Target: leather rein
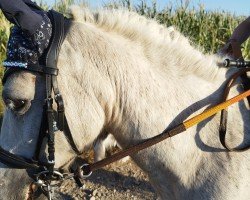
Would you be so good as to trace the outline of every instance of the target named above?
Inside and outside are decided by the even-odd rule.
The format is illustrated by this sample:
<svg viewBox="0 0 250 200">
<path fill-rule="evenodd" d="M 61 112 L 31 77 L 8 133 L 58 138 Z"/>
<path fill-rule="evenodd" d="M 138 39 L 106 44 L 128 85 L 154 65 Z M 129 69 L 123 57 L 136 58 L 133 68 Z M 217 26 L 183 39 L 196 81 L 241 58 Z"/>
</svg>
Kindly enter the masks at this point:
<svg viewBox="0 0 250 200">
<path fill-rule="evenodd" d="M 130 147 L 126 149 L 116 153 L 106 158 L 95 163 L 90 164 L 82 167 L 84 174 L 88 174 L 94 171 L 103 167 L 119 160 L 127 156 L 130 156 L 142 150 L 150 147 L 164 140 L 179 134 L 196 125 L 202 122 L 212 116 L 221 111 L 221 117 L 219 131 L 219 138 L 221 143 L 223 147 L 229 151 L 241 152 L 250 149 L 250 144 L 242 147 L 234 148 L 230 148 L 226 141 L 227 113 L 228 115 L 226 108 L 244 99 L 245 97 L 249 99 L 250 95 L 250 87 L 242 93 L 232 98 L 227 100 L 230 90 L 235 84 L 236 80 L 242 77 L 242 75 L 247 76 L 247 72 L 250 72 L 250 61 L 237 61 L 237 62 L 226 59 L 224 65 L 226 67 L 237 67 L 241 69 L 238 72 L 234 74 L 228 79 L 223 96 L 222 102 L 199 114 L 193 117 L 192 118 L 181 123 L 172 128 L 164 130 L 162 133 Z M 244 85 L 244 89 L 248 86 Z M 248 78 L 248 85 L 250 81 Z"/>
<path fill-rule="evenodd" d="M 224 147 L 230 151 L 241 151 L 249 149 L 249 146 L 237 149 L 235 148 L 232 149 L 225 143 L 227 115 L 226 108 L 235 103 L 245 98 L 250 96 L 250 87 L 242 93 L 228 100 L 227 100 L 230 89 L 238 78 L 250 71 L 250 62 L 239 61 L 235 62 L 234 61 L 226 60 L 225 65 L 226 67 L 233 66 L 240 68 L 238 72 L 231 77 L 228 81 L 223 98 L 221 103 L 188 120 L 183 122 L 172 129 L 167 129 L 157 136 L 147 139 L 133 146 L 114 154 L 109 157 L 95 163 L 79 165 L 74 173 L 63 174 L 57 169 L 55 169 L 55 156 L 54 135 L 57 130 L 63 131 L 76 155 L 80 155 L 81 153 L 78 149 L 74 141 L 65 117 L 63 100 L 58 87 L 57 78 L 58 73 L 57 62 L 59 52 L 63 41 L 65 37 L 65 18 L 60 14 L 52 10 L 48 12 L 53 25 L 52 39 L 49 48 L 42 58 L 38 65 L 30 65 L 25 68 L 21 68 L 11 67 L 6 70 L 3 79 L 3 84 L 9 75 L 18 70 L 26 70 L 40 73 L 45 75 L 46 81 L 46 96 L 41 126 L 38 141 L 33 159 L 27 159 L 23 157 L 15 155 L 7 151 L 0 147 L 0 161 L 8 166 L 12 168 L 25 169 L 31 169 L 35 170 L 33 177 L 36 185 L 40 187 L 47 197 L 51 200 L 51 188 L 58 185 L 52 185 L 52 181 L 62 181 L 69 178 L 74 178 L 80 187 L 82 186 L 80 179 L 90 176 L 92 172 L 127 156 L 131 155 L 156 144 L 168 138 L 172 137 L 185 131 L 189 128 L 199 123 L 221 111 L 220 141 Z M 48 152 L 48 159 L 46 163 L 39 160 L 40 151 L 44 138 L 47 138 Z M 52 106 L 54 99 L 57 105 L 56 116 Z M 54 93 L 54 98 L 52 97 L 52 93 Z"/>
</svg>

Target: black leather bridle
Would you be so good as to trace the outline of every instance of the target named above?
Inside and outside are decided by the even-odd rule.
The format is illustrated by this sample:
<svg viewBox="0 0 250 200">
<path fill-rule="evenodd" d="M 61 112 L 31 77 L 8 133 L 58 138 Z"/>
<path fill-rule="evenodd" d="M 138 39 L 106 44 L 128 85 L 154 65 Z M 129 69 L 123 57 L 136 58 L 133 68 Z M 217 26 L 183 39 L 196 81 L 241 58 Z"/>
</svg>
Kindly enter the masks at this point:
<svg viewBox="0 0 250 200">
<path fill-rule="evenodd" d="M 67 19 L 61 14 L 52 10 L 49 10 L 48 14 L 53 26 L 52 36 L 49 47 L 40 59 L 38 65 L 29 65 L 25 68 L 15 67 L 6 68 L 3 79 L 3 85 L 8 77 L 8 76 L 17 71 L 24 70 L 39 73 L 45 76 L 46 88 L 46 97 L 44 106 L 41 126 L 38 141 L 36 147 L 35 154 L 31 160 L 11 153 L 0 147 L 0 161 L 9 167 L 21 169 L 32 169 L 35 173 L 32 178 L 35 179 L 37 185 L 41 187 L 49 199 L 51 199 L 51 182 L 54 180 L 61 180 L 65 179 L 66 175 L 59 172 L 59 170 L 55 169 L 55 148 L 54 135 L 57 130 L 63 131 L 71 147 L 77 155 L 81 154 L 74 141 L 67 122 L 64 112 L 64 103 L 58 87 L 57 77 L 59 69 L 57 67 L 58 54 L 59 54 L 61 46 L 65 38 L 65 34 L 68 28 L 66 24 Z M 43 161 L 39 160 L 42 144 L 45 138 L 47 138 L 48 152 L 48 157 L 47 161 Z M 74 173 L 72 174 L 67 174 L 68 177 L 80 178 Z M 57 111 L 53 110 L 53 101 L 55 101 L 57 105 Z"/>
</svg>

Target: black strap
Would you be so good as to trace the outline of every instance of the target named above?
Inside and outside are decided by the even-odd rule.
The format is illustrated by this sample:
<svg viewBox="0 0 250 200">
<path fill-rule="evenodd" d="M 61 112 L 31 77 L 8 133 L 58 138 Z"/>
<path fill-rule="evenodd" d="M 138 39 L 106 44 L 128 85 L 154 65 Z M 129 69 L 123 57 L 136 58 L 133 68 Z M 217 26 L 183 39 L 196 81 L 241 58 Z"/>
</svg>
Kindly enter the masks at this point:
<svg viewBox="0 0 250 200">
<path fill-rule="evenodd" d="M 64 19 L 63 15 L 52 10 L 50 12 L 49 10 L 49 15 L 52 20 L 51 19 L 53 26 L 53 30 L 51 43 L 46 56 L 46 66 L 49 66 L 54 69 L 57 69 L 57 65 L 58 57 L 62 43 L 65 37 L 64 28 Z M 54 92 L 55 100 L 57 104 L 57 111 L 58 115 L 57 118 L 58 122 L 57 127 L 58 125 L 59 130 L 63 131 L 64 125 L 64 105 L 62 97 L 59 90 L 56 75 L 52 75 L 51 78 L 53 90 Z"/>
<path fill-rule="evenodd" d="M 30 65 L 26 68 L 18 68 L 14 67 L 8 68 L 5 72 L 3 79 L 3 83 L 5 83 L 8 76 L 14 72 L 21 70 L 26 70 L 40 73 L 45 74 L 46 80 L 46 103 L 44 107 L 43 116 L 36 150 L 34 156 L 35 160 L 29 160 L 25 158 L 12 154 L 6 151 L 0 147 L 0 161 L 7 164 L 9 166 L 15 168 L 38 168 L 38 166 L 46 166 L 52 173 L 54 169 L 55 153 L 54 140 L 54 136 L 56 129 L 56 125 L 55 123 L 57 118 L 58 124 L 58 128 L 63 131 L 69 142 L 69 143 L 77 155 L 81 154 L 76 145 L 74 141 L 67 122 L 66 118 L 64 114 L 64 105 L 62 97 L 59 90 L 57 80 L 58 70 L 57 65 L 58 55 L 63 41 L 65 37 L 64 31 L 64 16 L 52 10 L 49 12 L 49 16 L 52 22 L 53 26 L 52 39 L 50 42 L 50 46 L 39 61 L 40 65 Z M 46 163 L 38 162 L 40 151 L 42 144 L 45 135 L 48 139 L 48 162 Z M 57 104 L 57 117 L 54 116 L 54 111 L 52 105 L 53 104 L 52 91 L 53 91 L 55 96 L 55 100 Z"/>
<path fill-rule="evenodd" d="M 39 168 L 38 163 L 32 160 L 24 158 L 25 157 L 18 156 L 9 152 L 5 150 L 1 147 L 0 148 L 0 161 L 8 166 L 9 166 L 13 168 L 24 169 L 35 169 Z"/>
<path fill-rule="evenodd" d="M 4 73 L 3 79 L 2 80 L 2 84 L 4 85 L 8 77 L 13 73 L 19 71 L 23 71 L 23 70 L 35 72 L 43 74 L 48 74 L 56 76 L 58 75 L 58 69 L 53 68 L 44 66 L 42 65 L 36 64 L 38 65 L 33 65 L 29 64 L 27 68 L 13 67 L 15 66 L 6 69 Z"/>
<path fill-rule="evenodd" d="M 52 87 L 52 83 L 51 76 L 53 75 L 46 75 L 46 105 L 47 123 L 47 130 L 48 148 L 48 162 L 50 165 L 49 169 L 48 169 L 51 173 L 52 174 L 54 170 L 55 160 L 55 147 L 54 136 L 55 132 L 54 127 L 55 118 L 54 117 L 53 104 L 53 100 L 51 97 Z"/>
<path fill-rule="evenodd" d="M 49 48 L 47 49 L 46 56 L 45 61 L 46 59 L 46 66 L 48 66 L 52 68 L 57 69 L 57 65 L 58 57 L 61 47 L 62 43 L 63 42 L 65 37 L 64 32 L 64 19 L 63 15 L 53 10 L 50 10 L 48 13 L 50 18 L 52 22 L 53 28 L 52 39 L 50 42 Z"/>
<path fill-rule="evenodd" d="M 46 59 L 46 66 L 57 69 L 57 65 L 58 57 L 61 47 L 62 44 L 65 38 L 65 31 L 68 31 L 63 27 L 65 27 L 65 23 L 63 15 L 52 10 L 50 11 L 49 12 L 51 20 L 52 18 L 53 29 L 53 39 L 47 52 Z M 65 136 L 68 138 L 68 141 L 71 146 L 71 148 L 75 151 L 76 155 L 81 153 L 78 149 L 76 144 L 75 143 L 69 128 L 64 112 L 64 104 L 63 99 L 60 93 L 56 76 L 52 75 L 51 77 L 52 85 L 54 93 L 54 97 L 57 104 L 57 125 L 59 130 L 64 131 Z M 55 34 L 56 37 L 54 37 Z"/>
<path fill-rule="evenodd" d="M 223 147 L 229 151 L 241 152 L 250 149 L 250 145 L 247 145 L 243 147 L 239 148 L 230 148 L 226 141 L 227 125 L 227 121 L 228 113 L 227 109 L 225 109 L 221 111 L 221 115 L 219 131 L 219 138 L 221 143 Z M 244 68 L 246 69 L 242 69 L 237 73 L 235 74 L 229 79 L 225 89 L 224 94 L 222 101 L 226 101 L 230 91 L 231 87 L 233 87 L 238 77 L 245 77 L 247 72 L 249 72 L 250 70 L 249 68 Z M 244 89 L 247 89 L 249 85 L 248 83 L 248 85 L 244 85 Z M 244 80 L 246 81 L 246 80 L 250 81 L 248 78 Z M 249 98 L 247 98 L 248 100 L 249 103 Z"/>
<path fill-rule="evenodd" d="M 66 117 L 64 116 L 65 117 L 64 120 L 65 123 L 63 124 L 65 125 L 64 128 L 64 133 L 66 137 L 67 138 L 69 143 L 71 147 L 77 155 L 81 155 L 82 153 L 78 148 L 76 144 L 77 143 L 75 143 L 73 138 L 69 127 L 68 124 Z"/>
<path fill-rule="evenodd" d="M 35 155 L 34 153 L 33 159 L 38 161 L 40 156 L 40 152 L 43 144 L 43 140 L 46 136 L 46 133 L 48 125 L 47 122 L 48 124 L 46 109 L 46 105 L 44 105 L 43 111 L 42 120 L 40 128 L 39 135 L 36 146 Z"/>
</svg>

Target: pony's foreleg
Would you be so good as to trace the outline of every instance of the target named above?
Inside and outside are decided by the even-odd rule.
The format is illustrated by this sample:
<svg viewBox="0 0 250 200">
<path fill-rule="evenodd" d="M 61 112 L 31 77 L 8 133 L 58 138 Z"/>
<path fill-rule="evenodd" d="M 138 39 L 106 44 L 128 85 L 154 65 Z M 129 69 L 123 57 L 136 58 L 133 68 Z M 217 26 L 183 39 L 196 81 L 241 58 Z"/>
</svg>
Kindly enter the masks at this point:
<svg viewBox="0 0 250 200">
<path fill-rule="evenodd" d="M 109 133 L 102 133 L 96 140 L 94 144 L 94 156 L 95 162 L 104 159 L 106 156 L 106 152 L 109 150 L 113 148 L 117 145 L 117 143 L 113 135 Z"/>
<path fill-rule="evenodd" d="M 102 133 L 96 140 L 94 143 L 94 158 L 95 162 L 99 161 L 105 158 L 106 156 L 106 152 L 117 146 L 120 148 L 121 148 L 114 137 L 111 133 Z M 126 162 L 129 158 L 130 157 L 126 157 L 121 160 L 124 162 Z"/>
</svg>

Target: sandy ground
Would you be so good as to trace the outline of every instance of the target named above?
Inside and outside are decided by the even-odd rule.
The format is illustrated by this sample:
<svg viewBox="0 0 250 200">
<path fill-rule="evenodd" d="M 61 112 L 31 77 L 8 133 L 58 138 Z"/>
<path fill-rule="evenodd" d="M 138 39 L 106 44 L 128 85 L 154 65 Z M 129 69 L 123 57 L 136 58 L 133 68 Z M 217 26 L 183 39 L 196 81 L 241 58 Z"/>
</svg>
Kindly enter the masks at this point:
<svg viewBox="0 0 250 200">
<path fill-rule="evenodd" d="M 133 161 L 129 160 L 125 162 L 121 161 L 112 164 L 100 170 L 95 171 L 87 180 L 83 181 L 84 185 L 84 189 L 80 189 L 75 183 L 74 180 L 68 180 L 64 182 L 58 190 L 56 190 L 55 199 L 72 200 L 78 200 L 82 199 L 87 200 L 147 200 L 156 200 L 156 195 L 146 176 Z"/>
</svg>

